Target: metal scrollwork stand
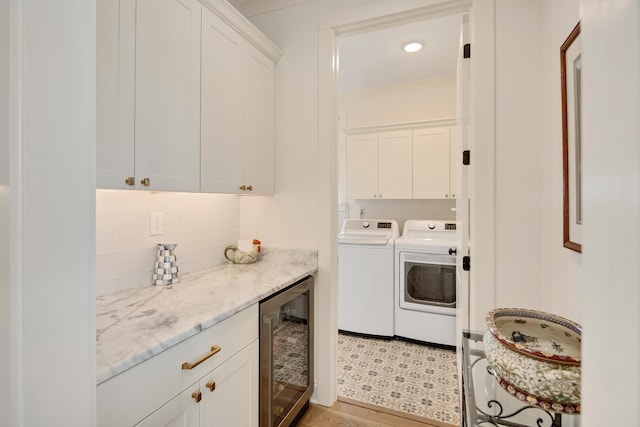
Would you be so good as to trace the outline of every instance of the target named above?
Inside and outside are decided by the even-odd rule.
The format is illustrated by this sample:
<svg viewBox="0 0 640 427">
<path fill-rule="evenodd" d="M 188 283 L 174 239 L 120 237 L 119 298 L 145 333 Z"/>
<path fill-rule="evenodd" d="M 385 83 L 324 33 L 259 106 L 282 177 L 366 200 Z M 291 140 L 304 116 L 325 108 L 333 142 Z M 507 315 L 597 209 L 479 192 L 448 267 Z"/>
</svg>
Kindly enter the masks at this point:
<svg viewBox="0 0 640 427">
<path fill-rule="evenodd" d="M 473 379 L 470 374 L 463 369 L 463 387 L 465 391 L 463 398 L 463 413 L 470 411 L 474 411 L 475 422 L 471 426 L 467 423 L 466 414 L 462 414 L 465 421 L 464 425 L 468 427 L 483 426 L 530 427 L 534 426 L 519 423 L 513 418 L 525 412 L 530 414 L 537 418 L 533 421 L 537 427 L 562 427 L 562 421 L 561 414 L 555 413 L 533 405 L 525 405 L 514 411 L 510 412 L 506 412 L 501 402 L 495 399 L 486 400 L 486 408 L 481 408 L 476 401 L 475 396 L 469 394 L 469 387 L 473 388 Z M 467 348 L 463 345 L 463 353 L 467 352 L 465 364 L 466 371 L 473 371 L 475 365 L 482 361 L 486 361 L 483 351 Z M 464 338 L 476 341 L 482 341 L 482 335 L 475 333 L 465 331 Z M 491 377 L 495 378 L 496 374 L 488 364 L 485 369 Z M 476 358 L 472 361 L 467 357 L 471 355 Z M 482 366 L 476 368 L 482 370 Z"/>
<path fill-rule="evenodd" d="M 478 420 L 480 425 L 485 424 L 499 426 L 499 425 L 513 427 L 528 427 L 521 424 L 509 421 L 507 420 L 525 411 L 530 410 L 539 411 L 543 413 L 536 420 L 537 427 L 543 427 L 544 419 L 542 418 L 543 414 L 549 417 L 550 422 L 549 427 L 561 427 L 561 416 L 538 407 L 530 405 L 524 406 L 516 411 L 504 415 L 504 410 L 502 405 L 499 401 L 492 399 L 487 402 L 488 409 L 492 409 L 494 405 L 497 406 L 498 412 L 492 415 L 476 406 L 478 413 Z M 487 366 L 487 372 L 494 377 L 497 375 L 491 367 L 492 366 Z M 480 359 L 478 359 L 471 366 L 475 365 Z"/>
</svg>

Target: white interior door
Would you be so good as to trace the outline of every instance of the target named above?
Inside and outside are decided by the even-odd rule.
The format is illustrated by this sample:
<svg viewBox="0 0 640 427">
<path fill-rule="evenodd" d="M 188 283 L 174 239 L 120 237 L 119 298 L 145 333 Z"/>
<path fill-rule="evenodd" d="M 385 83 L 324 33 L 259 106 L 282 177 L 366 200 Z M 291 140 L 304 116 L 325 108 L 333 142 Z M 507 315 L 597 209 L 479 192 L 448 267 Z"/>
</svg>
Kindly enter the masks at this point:
<svg viewBox="0 0 640 427">
<path fill-rule="evenodd" d="M 456 196 L 456 219 L 459 225 L 459 249 L 457 255 L 457 318 L 458 326 L 457 341 L 461 338 L 461 329 L 470 329 L 470 273 L 463 269 L 463 256 L 470 256 L 470 220 L 471 216 L 470 207 L 470 191 L 469 178 L 471 165 L 463 165 L 463 152 L 470 149 L 470 110 L 469 106 L 471 81 L 470 76 L 471 58 L 465 58 L 465 45 L 469 43 L 469 15 L 463 15 L 461 27 L 461 32 L 457 72 L 458 95 L 457 104 L 457 149 L 455 154 L 456 158 L 458 175 L 456 180 L 457 188 L 455 192 Z"/>
</svg>

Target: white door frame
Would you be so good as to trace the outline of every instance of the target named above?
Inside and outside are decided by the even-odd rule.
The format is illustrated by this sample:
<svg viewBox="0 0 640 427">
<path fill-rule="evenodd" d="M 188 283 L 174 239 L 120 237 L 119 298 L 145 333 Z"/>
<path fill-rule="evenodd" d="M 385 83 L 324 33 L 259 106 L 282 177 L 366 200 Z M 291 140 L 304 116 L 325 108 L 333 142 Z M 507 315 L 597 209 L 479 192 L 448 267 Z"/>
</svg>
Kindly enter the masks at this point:
<svg viewBox="0 0 640 427">
<path fill-rule="evenodd" d="M 317 314 L 316 355 L 316 390 L 312 400 L 322 405 L 331 406 L 336 400 L 336 362 L 337 314 L 337 241 L 336 233 L 338 218 L 338 85 L 338 40 L 340 36 L 352 35 L 410 22 L 429 19 L 452 14 L 467 13 L 471 10 L 472 0 L 450 0 L 448 1 L 425 1 L 416 8 L 416 2 L 381 2 L 321 18 L 319 22 L 318 57 L 318 156 L 319 174 L 318 201 L 319 211 L 318 266 L 319 271 L 316 293 Z"/>
</svg>

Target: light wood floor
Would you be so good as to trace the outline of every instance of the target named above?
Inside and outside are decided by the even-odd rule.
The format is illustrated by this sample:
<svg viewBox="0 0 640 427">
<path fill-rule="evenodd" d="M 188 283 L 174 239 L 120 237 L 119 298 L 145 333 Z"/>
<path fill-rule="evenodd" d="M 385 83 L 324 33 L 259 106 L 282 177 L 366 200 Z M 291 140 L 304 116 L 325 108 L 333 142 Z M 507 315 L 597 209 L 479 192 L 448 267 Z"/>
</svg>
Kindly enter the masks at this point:
<svg viewBox="0 0 640 427">
<path fill-rule="evenodd" d="M 425 422 L 421 422 L 403 417 L 394 415 L 371 408 L 359 406 L 349 403 L 339 401 L 329 408 L 312 404 L 298 424 L 299 427 L 337 427 L 341 426 L 358 427 L 440 427 L 447 426 L 447 424 L 432 424 Z"/>
</svg>

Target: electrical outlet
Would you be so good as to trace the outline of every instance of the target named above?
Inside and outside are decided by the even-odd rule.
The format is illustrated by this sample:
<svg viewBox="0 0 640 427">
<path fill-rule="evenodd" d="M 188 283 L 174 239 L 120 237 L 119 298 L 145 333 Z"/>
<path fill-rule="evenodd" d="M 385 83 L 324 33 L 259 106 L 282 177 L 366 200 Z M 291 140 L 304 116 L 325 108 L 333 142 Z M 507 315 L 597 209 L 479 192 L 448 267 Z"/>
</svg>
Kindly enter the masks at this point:
<svg viewBox="0 0 640 427">
<path fill-rule="evenodd" d="M 154 236 L 163 235 L 163 212 L 150 212 L 150 226 L 149 235 Z"/>
</svg>

